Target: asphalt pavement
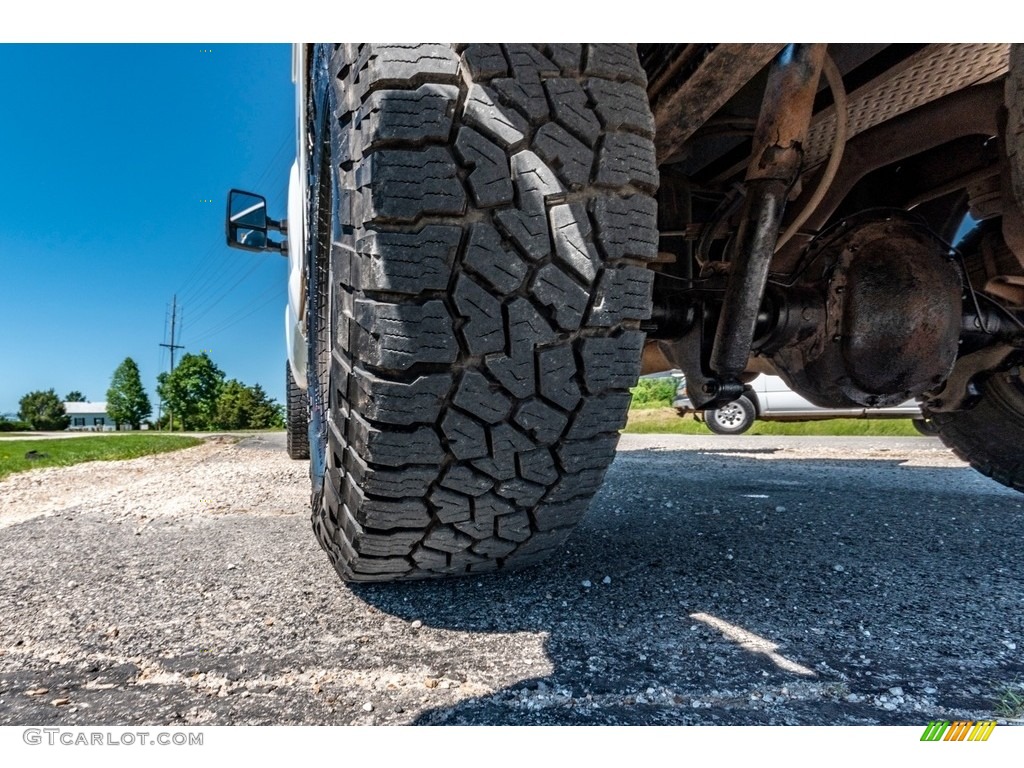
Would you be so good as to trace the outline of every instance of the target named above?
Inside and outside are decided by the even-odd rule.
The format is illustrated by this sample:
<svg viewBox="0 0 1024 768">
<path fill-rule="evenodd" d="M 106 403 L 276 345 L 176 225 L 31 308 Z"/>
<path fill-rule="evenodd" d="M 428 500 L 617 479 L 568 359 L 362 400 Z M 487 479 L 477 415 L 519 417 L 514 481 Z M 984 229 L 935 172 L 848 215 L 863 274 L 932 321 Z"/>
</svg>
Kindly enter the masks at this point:
<svg viewBox="0 0 1024 768">
<path fill-rule="evenodd" d="M 626 436 L 589 514 L 566 546 L 544 565 L 516 573 L 447 581 L 356 587 L 340 583 L 310 531 L 304 478 L 284 456 L 281 434 L 155 457 L 109 493 L 47 502 L 40 514 L 0 528 L 0 725 L 140 724 L 918 724 L 941 718 L 1020 722 L 1014 696 L 1024 696 L 1024 498 L 958 463 L 935 439 Z M 158 507 L 157 498 L 184 492 L 187 484 L 219 494 L 215 509 Z M 15 495 L 10 480 L 0 483 L 0 499 L 25 499 L 25 479 Z M 280 492 L 261 506 L 260 476 Z"/>
</svg>

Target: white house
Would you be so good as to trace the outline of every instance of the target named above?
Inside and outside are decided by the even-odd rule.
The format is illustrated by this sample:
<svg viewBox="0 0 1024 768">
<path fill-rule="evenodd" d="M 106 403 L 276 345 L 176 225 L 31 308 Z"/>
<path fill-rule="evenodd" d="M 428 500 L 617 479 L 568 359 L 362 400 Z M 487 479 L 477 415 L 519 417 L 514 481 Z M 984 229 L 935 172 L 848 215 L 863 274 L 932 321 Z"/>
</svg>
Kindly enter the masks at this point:
<svg viewBox="0 0 1024 768">
<path fill-rule="evenodd" d="M 64 402 L 64 408 L 71 421 L 68 430 L 73 431 L 114 431 L 116 427 L 115 423 L 107 414 L 107 402 Z"/>
</svg>

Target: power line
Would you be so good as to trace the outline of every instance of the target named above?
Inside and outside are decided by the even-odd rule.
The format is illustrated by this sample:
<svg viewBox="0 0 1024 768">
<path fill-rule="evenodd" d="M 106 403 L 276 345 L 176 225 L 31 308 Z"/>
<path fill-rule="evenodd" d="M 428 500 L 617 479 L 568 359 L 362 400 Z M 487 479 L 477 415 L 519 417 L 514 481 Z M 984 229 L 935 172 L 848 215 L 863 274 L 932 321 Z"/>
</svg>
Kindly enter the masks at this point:
<svg viewBox="0 0 1024 768">
<path fill-rule="evenodd" d="M 214 328 L 218 328 L 224 323 L 233 321 L 237 317 L 248 310 L 254 304 L 272 295 L 270 294 L 278 295 L 286 291 L 287 285 L 282 286 L 279 281 L 275 281 L 274 283 L 268 286 L 258 295 L 252 298 L 243 306 L 239 307 L 235 307 L 233 311 L 226 316 L 216 318 L 212 318 L 203 331 L 197 334 L 192 334 L 195 336 L 202 336 L 206 335 Z"/>
<path fill-rule="evenodd" d="M 159 347 L 166 347 L 170 353 L 170 362 L 169 373 L 173 373 L 174 367 L 174 357 L 176 349 L 184 349 L 184 346 L 175 344 L 176 323 L 177 315 L 177 297 L 175 293 L 172 300 L 172 304 L 170 328 L 170 343 L 161 343 Z M 169 408 L 170 429 L 173 431 L 173 411 Z"/>
<path fill-rule="evenodd" d="M 189 274 L 176 292 L 185 299 L 189 291 L 192 291 L 211 262 L 210 258 L 214 253 L 218 245 L 212 245 L 205 255 Z M 289 144 L 294 143 L 294 132 L 290 127 L 286 132 L 279 146 L 265 166 L 252 188 L 259 189 L 278 163 L 281 154 Z M 287 175 L 284 182 L 287 188 Z"/>
<path fill-rule="evenodd" d="M 169 372 L 173 374 L 174 364 L 175 349 L 184 349 L 184 346 L 175 344 L 176 323 L 177 315 L 177 310 L 176 293 L 172 301 L 172 305 L 170 331 L 170 344 L 161 343 L 159 346 L 166 347 L 170 350 L 170 365 Z"/>
<path fill-rule="evenodd" d="M 245 256 L 234 251 L 224 256 L 217 255 L 223 245 L 221 241 L 212 244 L 190 276 L 177 292 L 188 304 L 194 304 L 221 281 L 224 276 L 240 266 Z M 287 179 L 284 179 L 284 190 L 279 190 L 269 201 L 270 210 L 276 210 L 286 203 Z"/>
<path fill-rule="evenodd" d="M 192 321 L 197 322 L 214 310 L 223 299 L 227 297 L 230 293 L 262 266 L 262 261 L 256 260 L 248 271 L 243 274 L 240 278 L 214 298 L 207 304 L 205 308 L 192 317 Z"/>
<path fill-rule="evenodd" d="M 285 298 L 286 290 L 282 289 L 276 294 L 247 312 L 243 315 L 234 317 L 229 321 L 225 321 L 219 326 L 215 326 L 213 329 L 198 337 L 205 339 L 211 338 L 233 327 L 262 309 L 272 303 L 280 301 Z"/>
<path fill-rule="evenodd" d="M 187 299 L 187 303 L 199 306 L 198 314 L 193 317 L 193 321 L 204 314 L 246 278 L 254 273 L 256 266 L 263 260 L 257 260 L 254 266 L 246 273 L 244 277 L 227 290 L 218 295 L 217 291 L 231 276 L 233 267 L 236 275 L 241 270 L 244 257 L 224 260 L 219 268 L 209 274 L 195 290 L 192 296 Z"/>
</svg>

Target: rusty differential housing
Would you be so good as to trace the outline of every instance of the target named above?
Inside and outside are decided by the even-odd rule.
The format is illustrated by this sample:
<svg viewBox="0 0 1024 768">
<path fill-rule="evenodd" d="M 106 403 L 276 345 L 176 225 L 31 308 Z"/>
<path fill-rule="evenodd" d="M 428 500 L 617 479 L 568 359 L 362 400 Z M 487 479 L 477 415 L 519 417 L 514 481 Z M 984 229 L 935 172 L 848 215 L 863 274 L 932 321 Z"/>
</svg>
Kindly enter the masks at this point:
<svg viewBox="0 0 1024 768">
<path fill-rule="evenodd" d="M 817 405 L 827 407 L 890 406 L 918 396 L 944 382 L 955 361 L 961 327 L 961 276 L 945 245 L 917 222 L 896 214 L 878 214 L 872 218 L 842 225 L 810 246 L 800 281 L 794 288 L 794 296 L 799 296 L 802 331 L 789 336 L 790 341 L 769 354 L 775 367 L 792 388 Z"/>
</svg>

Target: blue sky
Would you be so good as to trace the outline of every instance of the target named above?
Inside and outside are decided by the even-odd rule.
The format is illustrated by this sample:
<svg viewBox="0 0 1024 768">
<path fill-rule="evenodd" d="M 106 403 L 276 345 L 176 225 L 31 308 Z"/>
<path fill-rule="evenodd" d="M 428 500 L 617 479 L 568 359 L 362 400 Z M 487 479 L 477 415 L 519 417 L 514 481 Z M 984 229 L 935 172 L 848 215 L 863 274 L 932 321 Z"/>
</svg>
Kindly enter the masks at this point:
<svg viewBox="0 0 1024 768">
<path fill-rule="evenodd" d="M 155 376 L 169 365 L 163 343 L 172 295 L 177 292 L 183 323 L 178 341 L 189 352 L 208 351 L 227 376 L 261 386 L 283 403 L 285 259 L 278 255 L 242 252 L 225 247 L 223 220 L 227 190 L 234 186 L 266 194 L 273 218 L 284 217 L 288 169 L 294 156 L 294 98 L 290 75 L 290 45 L 190 44 L 98 44 L 22 45 L 0 44 L 4 104 L 0 122 L 0 413 L 17 412 L 20 397 L 31 390 L 55 388 L 60 396 L 77 388 L 91 400 L 103 400 L 115 367 L 128 355 L 137 362 L 156 409 Z"/>
</svg>

